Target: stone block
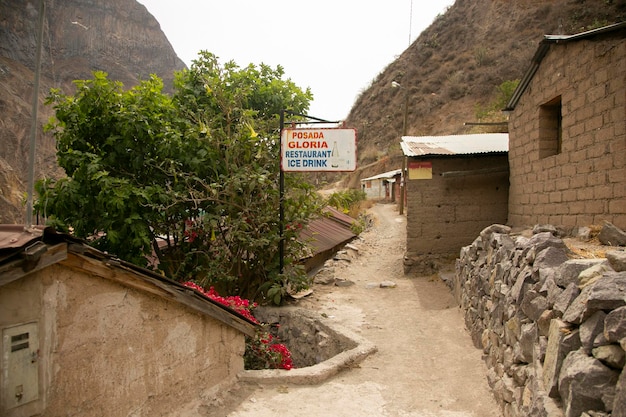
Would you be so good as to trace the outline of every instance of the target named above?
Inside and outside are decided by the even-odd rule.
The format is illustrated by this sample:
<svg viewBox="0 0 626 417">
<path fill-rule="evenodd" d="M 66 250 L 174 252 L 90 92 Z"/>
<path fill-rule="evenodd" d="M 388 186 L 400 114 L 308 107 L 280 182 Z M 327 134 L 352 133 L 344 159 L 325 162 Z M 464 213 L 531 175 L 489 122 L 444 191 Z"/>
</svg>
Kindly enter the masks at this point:
<svg viewBox="0 0 626 417">
<path fill-rule="evenodd" d="M 578 335 L 576 331 L 575 337 L 572 337 L 572 331 L 570 326 L 566 323 L 558 319 L 554 319 L 551 323 L 545 357 L 543 365 L 543 382 L 546 392 L 552 397 L 557 397 L 558 393 L 558 378 L 563 360 L 569 352 L 578 349 L 580 343 L 578 340 L 578 347 L 575 342 Z"/>
<path fill-rule="evenodd" d="M 594 341 L 598 335 L 603 333 L 604 329 L 604 321 L 607 314 L 602 311 L 597 311 L 588 319 L 581 323 L 579 328 L 581 344 L 585 353 L 590 354 L 594 346 Z"/>
<path fill-rule="evenodd" d="M 612 271 L 609 263 L 605 261 L 594 265 L 586 269 L 579 274 L 578 281 L 579 287 L 583 287 L 591 284 L 601 278 L 604 273 Z"/>
<path fill-rule="evenodd" d="M 568 250 L 567 247 L 559 247 L 549 246 L 536 254 L 535 260 L 533 264 L 533 269 L 538 270 L 541 268 L 551 268 L 558 267 L 569 259 L 567 255 Z"/>
<path fill-rule="evenodd" d="M 518 360 L 518 362 L 529 363 L 533 363 L 533 354 L 535 345 L 538 340 L 538 331 L 536 323 L 527 323 L 522 325 L 520 338 L 519 343 L 521 350 L 521 356 Z"/>
<path fill-rule="evenodd" d="M 532 268 L 529 266 L 525 266 L 515 277 L 515 282 L 511 288 L 510 295 L 513 303 L 519 304 L 523 293 L 524 285 L 531 280 L 532 272 Z"/>
<path fill-rule="evenodd" d="M 541 269 L 539 274 L 546 274 L 540 279 L 541 283 L 538 290 L 548 301 L 549 306 L 552 307 L 558 296 L 562 293 L 563 289 L 557 285 L 555 281 L 556 277 L 556 272 L 555 268 L 550 268 L 546 269 Z"/>
<path fill-rule="evenodd" d="M 539 336 L 549 336 L 549 331 L 550 325 L 552 320 L 560 317 L 560 314 L 558 317 L 554 310 L 545 310 L 537 321 L 538 331 Z"/>
<path fill-rule="evenodd" d="M 598 236 L 598 238 L 602 244 L 612 246 L 626 246 L 626 232 L 620 229 L 609 222 L 605 222 Z"/>
<path fill-rule="evenodd" d="M 519 340 L 521 332 L 521 324 L 519 318 L 515 316 L 505 322 L 504 331 L 504 341 L 507 345 L 512 346 Z"/>
<path fill-rule="evenodd" d="M 600 361 L 604 364 L 611 368 L 619 370 L 623 370 L 625 363 L 625 358 L 626 356 L 624 351 L 619 345 L 613 344 L 595 347 L 592 351 L 592 356 Z"/>
<path fill-rule="evenodd" d="M 541 316 L 544 311 L 548 309 L 548 304 L 547 299 L 537 292 L 533 290 L 526 292 L 520 307 L 524 314 L 533 321 L 537 321 Z"/>
<path fill-rule="evenodd" d="M 563 316 L 563 320 L 571 323 L 580 324 L 598 310 L 612 310 L 626 305 L 626 272 L 609 272 L 604 275 L 583 288 L 581 292 L 566 310 Z"/>
<path fill-rule="evenodd" d="M 588 308 L 595 311 L 600 310 L 612 310 L 626 305 L 626 272 L 608 272 L 599 280 L 594 283 L 590 288 L 589 297 L 587 302 Z"/>
<path fill-rule="evenodd" d="M 553 310 L 561 317 L 567 309 L 580 293 L 580 291 L 576 283 L 570 283 L 565 289 L 555 300 L 553 306 Z"/>
<path fill-rule="evenodd" d="M 558 390 L 564 404 L 565 417 L 579 417 L 583 412 L 591 410 L 606 411 L 612 411 L 615 394 L 615 388 L 620 373 L 609 368 L 596 359 L 587 355 L 583 350 L 579 349 L 568 354 L 563 362 L 558 382 Z"/>
<path fill-rule="evenodd" d="M 540 252 L 548 247 L 552 247 L 556 249 L 560 249 L 566 252 L 569 250 L 563 241 L 563 240 L 554 236 L 549 232 L 542 232 L 533 235 L 528 241 L 528 245 L 534 248 L 535 253 L 539 254 Z"/>
<path fill-rule="evenodd" d="M 616 385 L 615 396 L 613 406 L 612 417 L 626 417 L 626 372 L 622 372 Z"/>
<path fill-rule="evenodd" d="M 622 251 L 608 251 L 606 254 L 606 258 L 614 271 L 619 272 L 626 271 L 626 251 L 620 250 Z"/>
<path fill-rule="evenodd" d="M 560 287 L 566 288 L 571 283 L 579 284 L 579 276 L 581 272 L 597 264 L 607 262 L 603 259 L 568 259 L 559 266 L 555 281 Z"/>
<path fill-rule="evenodd" d="M 626 338 L 626 306 L 615 309 L 606 315 L 604 323 L 604 335 L 609 343 L 616 343 L 625 338 Z"/>
</svg>

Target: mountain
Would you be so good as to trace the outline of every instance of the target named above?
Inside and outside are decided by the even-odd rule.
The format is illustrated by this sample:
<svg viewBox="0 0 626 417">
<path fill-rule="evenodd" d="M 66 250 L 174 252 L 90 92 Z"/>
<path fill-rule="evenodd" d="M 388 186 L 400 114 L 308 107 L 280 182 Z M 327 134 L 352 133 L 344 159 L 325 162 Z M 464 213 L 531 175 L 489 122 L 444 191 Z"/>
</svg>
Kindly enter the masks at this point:
<svg viewBox="0 0 626 417">
<path fill-rule="evenodd" d="M 154 73 L 163 79 L 166 91 L 171 89 L 174 71 L 184 69 L 185 65 L 178 57 L 155 19 L 144 6 L 133 0 L 108 0 L 104 1 L 86 0 L 46 0 L 41 61 L 41 72 L 35 170 L 37 178 L 43 176 L 60 177 L 63 173 L 56 163 L 54 137 L 43 132 L 43 126 L 52 114 L 51 109 L 44 107 L 43 102 L 50 88 L 58 88 L 67 93 L 74 91 L 72 81 L 76 79 L 90 79 L 92 70 L 101 70 L 109 73 L 109 78 L 121 81 L 125 87 L 131 87 Z M 0 223 L 23 223 L 23 204 L 28 175 L 31 121 L 38 20 L 40 0 L 0 0 L 0 137 Z"/>
<path fill-rule="evenodd" d="M 406 134 L 428 135 L 474 133 L 487 129 L 506 130 L 506 124 L 487 126 L 466 126 L 465 122 L 507 122 L 499 104 L 506 89 L 522 76 L 544 34 L 572 34 L 626 20 L 626 0 L 457 0 L 446 12 L 438 16 L 411 46 L 385 68 L 358 97 L 345 122 L 346 126 L 356 128 L 358 133 L 359 170 L 345 177 L 328 174 L 316 174 L 316 182 L 334 182 L 342 178 L 344 186 L 358 188 L 360 178 L 399 168 L 401 159 L 399 141 L 402 134 L 404 108 L 407 116 Z M 136 0 L 46 0 L 36 163 L 36 177 L 64 175 L 56 163 L 54 139 L 42 132 L 42 126 L 52 113 L 41 104 L 51 86 L 72 92 L 71 80 L 91 78 L 91 70 L 103 70 L 129 88 L 153 72 L 163 78 L 166 88 L 171 85 L 173 71 L 184 68 L 153 16 Z M 39 0 L 0 0 L 0 200 L 0 223 L 21 223 L 28 168 L 29 135 Z M 393 80 L 403 87 L 391 88 Z"/>
<path fill-rule="evenodd" d="M 465 126 L 469 122 L 506 122 L 506 116 L 500 111 L 502 102 L 501 86 L 510 86 L 512 81 L 519 80 L 527 68 L 539 42 L 545 34 L 572 34 L 626 20 L 626 0 L 458 0 L 442 14 L 393 62 L 388 65 L 358 97 L 345 122 L 347 127 L 355 127 L 358 133 L 359 170 L 344 178 L 344 186 L 359 188 L 359 179 L 401 167 L 401 153 L 399 143 L 402 132 L 405 99 L 407 103 L 407 121 L 406 134 L 411 135 L 435 135 L 506 131 L 506 124 L 486 126 Z M 392 88 L 393 81 L 400 84 L 402 88 Z M 337 179 L 329 176 L 325 180 L 331 182 Z"/>
</svg>

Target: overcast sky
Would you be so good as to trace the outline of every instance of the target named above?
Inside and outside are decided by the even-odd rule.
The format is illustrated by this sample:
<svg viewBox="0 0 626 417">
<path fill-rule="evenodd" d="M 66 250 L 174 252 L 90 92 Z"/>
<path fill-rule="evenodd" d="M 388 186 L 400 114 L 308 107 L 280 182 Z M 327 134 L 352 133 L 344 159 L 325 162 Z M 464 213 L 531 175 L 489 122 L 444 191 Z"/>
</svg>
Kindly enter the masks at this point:
<svg viewBox="0 0 626 417">
<path fill-rule="evenodd" d="M 289 78 L 303 89 L 310 87 L 314 97 L 308 115 L 329 120 L 344 120 L 359 94 L 367 88 L 377 75 L 408 47 L 435 18 L 453 4 L 455 0 L 319 0 L 313 1 L 279 0 L 139 0 L 154 15 L 178 56 L 189 66 L 200 50 L 206 50 L 217 55 L 222 63 L 232 60 L 242 67 L 264 63 L 274 68 L 280 64 L 285 70 L 284 78 Z"/>
</svg>

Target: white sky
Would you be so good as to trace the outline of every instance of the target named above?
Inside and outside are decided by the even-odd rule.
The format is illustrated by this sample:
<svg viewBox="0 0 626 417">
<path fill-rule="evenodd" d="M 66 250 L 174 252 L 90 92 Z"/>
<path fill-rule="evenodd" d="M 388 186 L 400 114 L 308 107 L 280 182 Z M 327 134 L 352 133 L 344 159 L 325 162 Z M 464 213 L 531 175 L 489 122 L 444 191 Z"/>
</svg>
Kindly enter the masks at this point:
<svg viewBox="0 0 626 417">
<path fill-rule="evenodd" d="M 285 72 L 284 78 L 289 78 L 302 89 L 310 87 L 314 96 L 308 115 L 328 120 L 344 120 L 359 94 L 369 87 L 374 78 L 402 53 L 447 7 L 453 4 L 455 0 L 319 0 L 313 1 L 279 0 L 139 0 L 156 19 L 179 57 L 189 66 L 200 50 L 206 50 L 218 56 L 221 63 L 233 60 L 241 67 L 263 63 L 273 67 L 281 65 Z"/>
</svg>

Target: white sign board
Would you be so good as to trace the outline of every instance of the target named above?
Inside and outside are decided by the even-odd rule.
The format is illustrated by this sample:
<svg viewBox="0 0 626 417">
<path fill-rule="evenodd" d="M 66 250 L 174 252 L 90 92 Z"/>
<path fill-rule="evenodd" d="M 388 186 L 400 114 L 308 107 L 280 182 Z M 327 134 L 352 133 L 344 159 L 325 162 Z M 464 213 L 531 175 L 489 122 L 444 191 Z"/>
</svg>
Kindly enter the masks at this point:
<svg viewBox="0 0 626 417">
<path fill-rule="evenodd" d="M 305 128 L 297 129 L 289 128 L 282 131 L 281 140 L 281 169 L 285 172 L 291 172 L 354 171 L 356 167 L 356 129 L 326 128 Z"/>
</svg>

